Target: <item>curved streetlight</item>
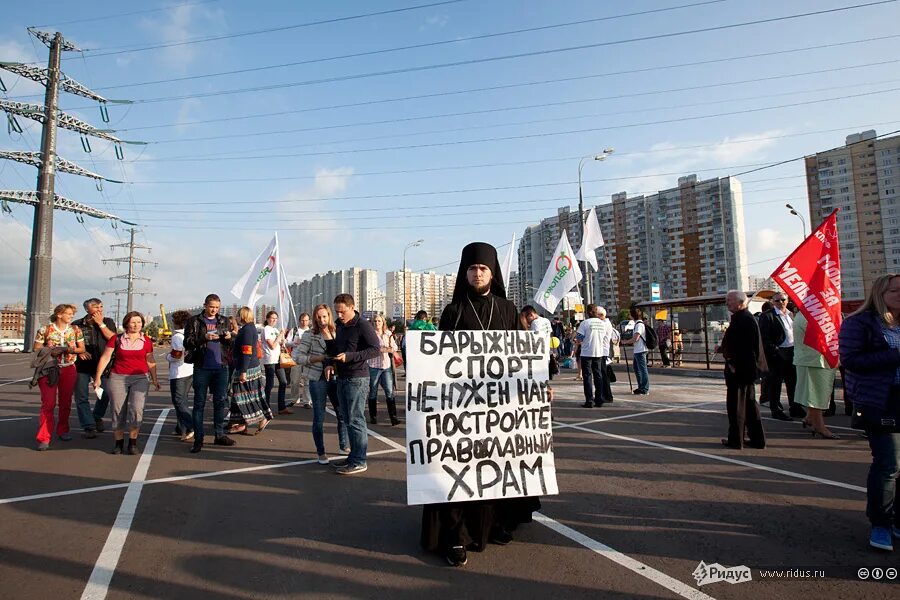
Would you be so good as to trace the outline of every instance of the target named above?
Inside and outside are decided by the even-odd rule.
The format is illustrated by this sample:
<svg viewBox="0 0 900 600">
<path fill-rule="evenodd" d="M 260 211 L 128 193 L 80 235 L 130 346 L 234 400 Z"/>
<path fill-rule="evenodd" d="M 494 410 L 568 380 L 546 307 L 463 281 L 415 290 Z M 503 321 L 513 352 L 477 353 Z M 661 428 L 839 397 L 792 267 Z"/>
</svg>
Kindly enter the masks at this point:
<svg viewBox="0 0 900 600">
<path fill-rule="evenodd" d="M 582 172 L 585 161 L 591 160 L 596 161 L 603 161 L 609 156 L 614 153 L 614 148 L 605 148 L 601 154 L 582 157 L 579 162 L 578 171 L 579 217 L 582 228 L 582 239 L 584 234 L 583 192 L 582 187 Z M 585 275 L 584 288 L 582 296 L 587 303 L 592 303 L 592 277 L 590 272 L 588 262 L 583 262 Z"/>
<path fill-rule="evenodd" d="M 800 219 L 802 223 L 803 233 L 803 239 L 805 240 L 807 236 L 806 231 L 806 224 L 805 220 L 801 214 L 797 212 L 795 208 L 790 204 L 784 205 L 789 209 L 791 214 L 796 216 Z"/>
<path fill-rule="evenodd" d="M 407 315 L 406 311 L 407 305 L 406 299 L 408 287 L 407 284 L 406 257 L 406 253 L 410 248 L 419 246 L 426 240 L 421 239 L 408 243 L 403 252 L 403 289 L 402 314 L 404 329 L 407 321 Z"/>
</svg>

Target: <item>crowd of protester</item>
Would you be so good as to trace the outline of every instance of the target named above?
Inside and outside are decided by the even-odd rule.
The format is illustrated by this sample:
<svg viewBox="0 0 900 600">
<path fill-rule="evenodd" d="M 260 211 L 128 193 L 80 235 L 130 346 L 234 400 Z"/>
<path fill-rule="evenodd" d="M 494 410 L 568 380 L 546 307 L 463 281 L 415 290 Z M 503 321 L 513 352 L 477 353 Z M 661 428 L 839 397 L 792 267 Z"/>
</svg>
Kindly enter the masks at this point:
<svg viewBox="0 0 900 600">
<path fill-rule="evenodd" d="M 338 474 L 351 475 L 367 471 L 367 424 L 378 424 L 378 389 L 382 390 L 390 425 L 401 424 L 395 401 L 396 368 L 406 363 L 404 339 L 399 340 L 383 316 L 362 320 L 351 295 L 339 294 L 332 306 L 321 304 L 300 316 L 298 329 L 279 329 L 279 315 L 271 310 L 259 328 L 249 307 L 240 308 L 235 319 L 220 315 L 221 299 L 210 293 L 198 315 L 176 310 L 170 351 L 165 353 L 176 434 L 195 454 L 203 451 L 205 406 L 211 396 L 213 445 L 234 446 L 230 434 L 257 435 L 276 417 L 291 414 L 294 404 L 312 409 L 312 435 L 319 463 L 335 465 Z M 82 303 L 86 314 L 75 321 L 76 306 L 60 303 L 34 339 L 33 381 L 40 389 L 41 403 L 36 449 L 45 452 L 54 440 L 72 441 L 69 422 L 73 396 L 83 437 L 93 439 L 105 430 L 106 418 L 113 433 L 113 454 L 140 454 L 139 434 L 149 387 L 160 388 L 153 342 L 145 331 L 146 321 L 138 311 L 126 314 L 120 326 L 104 315 L 102 301 L 93 297 Z M 837 369 L 828 364 L 821 353 L 804 343 L 808 322 L 780 291 L 754 316 L 749 313 L 746 293 L 734 290 L 725 297 L 731 320 L 718 350 L 724 355 L 728 433 L 721 443 L 731 449 L 767 447 L 759 404 L 767 404 L 774 420 L 800 419 L 812 436 L 834 441 L 841 438 L 827 427 L 824 417 L 835 414 L 834 391 Z M 844 319 L 839 338 L 845 409 L 870 445 L 872 460 L 867 483 L 871 546 L 889 551 L 900 534 L 900 513 L 895 502 L 900 458 L 900 275 L 888 274 L 876 280 L 861 308 Z M 583 387 L 585 409 L 613 402 L 614 363 L 630 348 L 637 396 L 650 393 L 647 353 L 658 348 L 664 366 L 679 365 L 682 341 L 677 325 L 652 328 L 639 307 L 630 308 L 630 320 L 622 327 L 613 326 L 603 307 L 589 303 L 584 320 L 575 328 L 542 317 L 532 305 L 523 307 L 506 327 L 528 329 L 547 335 L 552 340 L 547 358 L 551 378 L 574 361 Z M 339 461 L 330 460 L 323 431 L 328 405 L 336 417 Z M 465 546 L 423 539 L 424 544 L 441 548 L 451 565 L 465 564 Z M 434 330 L 439 322 L 420 310 L 409 329 Z M 427 513 L 423 527 L 438 527 L 427 519 L 458 517 L 458 506 L 448 513 Z M 472 305 L 472 317 L 482 316 L 467 291 L 460 292 Z M 441 330 L 459 325 L 445 323 L 446 309 L 440 320 Z M 782 387 L 788 400 L 787 411 L 781 403 Z M 277 408 L 270 402 L 277 382 Z M 503 541 L 507 532 L 494 532 L 494 539 Z M 498 291 L 473 296 L 478 302 Z M 465 542 L 478 546 L 484 539 Z"/>
</svg>

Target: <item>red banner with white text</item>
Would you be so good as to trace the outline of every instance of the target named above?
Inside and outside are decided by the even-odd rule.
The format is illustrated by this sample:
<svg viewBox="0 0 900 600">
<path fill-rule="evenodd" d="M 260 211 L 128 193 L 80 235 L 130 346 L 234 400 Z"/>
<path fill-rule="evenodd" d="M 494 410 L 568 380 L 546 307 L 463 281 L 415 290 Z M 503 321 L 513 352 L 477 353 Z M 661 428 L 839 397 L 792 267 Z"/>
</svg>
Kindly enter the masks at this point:
<svg viewBox="0 0 900 600">
<path fill-rule="evenodd" d="M 820 225 L 775 271 L 771 276 L 797 306 L 808 322 L 804 343 L 820 352 L 831 367 L 836 367 L 839 359 L 838 337 L 841 321 L 841 276 L 836 213 L 836 209 Z"/>
</svg>

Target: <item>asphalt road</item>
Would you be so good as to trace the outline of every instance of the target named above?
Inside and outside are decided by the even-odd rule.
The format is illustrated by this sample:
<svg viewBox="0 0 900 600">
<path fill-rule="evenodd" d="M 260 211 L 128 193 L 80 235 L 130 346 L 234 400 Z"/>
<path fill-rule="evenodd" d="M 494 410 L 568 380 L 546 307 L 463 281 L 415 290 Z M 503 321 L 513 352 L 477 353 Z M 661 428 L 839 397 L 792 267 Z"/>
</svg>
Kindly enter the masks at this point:
<svg viewBox="0 0 900 600">
<path fill-rule="evenodd" d="M 345 478 L 318 464 L 310 432 L 311 412 L 298 407 L 293 415 L 277 418 L 260 437 L 234 436 L 239 445 L 229 448 L 208 447 L 195 456 L 175 436 L 167 388 L 150 396 L 142 433 L 143 457 L 113 456 L 110 432 L 93 440 L 81 439 L 73 409 L 73 442 L 54 441 L 50 452 L 33 451 L 40 396 L 27 385 L 29 355 L 0 355 L 0 597 L 13 598 L 379 598 L 680 598 L 898 598 L 900 587 L 874 568 L 898 568 L 900 553 L 882 554 L 869 548 L 864 486 L 870 457 L 866 441 L 853 432 L 842 414 L 829 420 L 840 441 L 812 439 L 795 423 L 766 420 L 768 449 L 736 451 L 723 448 L 718 440 L 725 434 L 724 384 L 719 380 L 653 375 L 649 397 L 630 396 L 624 377 L 614 386 L 617 401 L 600 409 L 582 409 L 580 385 L 570 371 L 555 380 L 554 443 L 560 495 L 543 498 L 543 509 L 534 522 L 518 529 L 514 543 L 471 554 L 467 567 L 453 568 L 418 547 L 421 509 L 406 506 L 404 429 L 387 425 L 371 426 L 369 471 Z M 750 567 L 752 581 L 698 585 L 691 575 L 700 563 Z M 328 415 L 325 446 L 336 451 L 334 419 Z M 761 569 L 782 570 L 780 578 L 766 577 Z M 871 569 L 867 580 L 858 578 L 861 568 Z"/>
</svg>

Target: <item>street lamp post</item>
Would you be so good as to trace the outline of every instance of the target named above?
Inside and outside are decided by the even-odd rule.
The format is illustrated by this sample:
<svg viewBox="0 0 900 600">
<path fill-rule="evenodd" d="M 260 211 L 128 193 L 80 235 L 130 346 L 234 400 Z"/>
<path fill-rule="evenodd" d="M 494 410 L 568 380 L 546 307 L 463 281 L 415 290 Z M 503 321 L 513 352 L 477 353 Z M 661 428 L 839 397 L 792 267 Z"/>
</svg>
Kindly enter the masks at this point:
<svg viewBox="0 0 900 600">
<path fill-rule="evenodd" d="M 797 216 L 801 220 L 803 231 L 803 239 L 805 240 L 807 236 L 806 229 L 806 224 L 805 220 L 801 214 L 797 212 L 795 208 L 790 204 L 784 205 L 789 209 L 791 214 Z"/>
<path fill-rule="evenodd" d="M 582 241 L 584 236 L 584 216 L 583 201 L 582 178 L 582 172 L 585 161 L 589 160 L 602 161 L 614 152 L 614 148 L 605 148 L 601 154 L 584 157 L 580 159 L 578 169 L 579 218 L 582 228 Z M 586 276 L 583 288 L 584 293 L 582 295 L 587 304 L 592 302 L 592 277 L 589 264 L 586 260 L 583 264 Z"/>
<path fill-rule="evenodd" d="M 406 253 L 410 248 L 420 246 L 424 241 L 424 239 L 420 239 L 408 244 L 403 251 L 403 290 L 402 313 L 404 328 L 407 321 L 407 292 L 408 288 L 407 283 L 408 281 L 406 267 Z"/>
</svg>

